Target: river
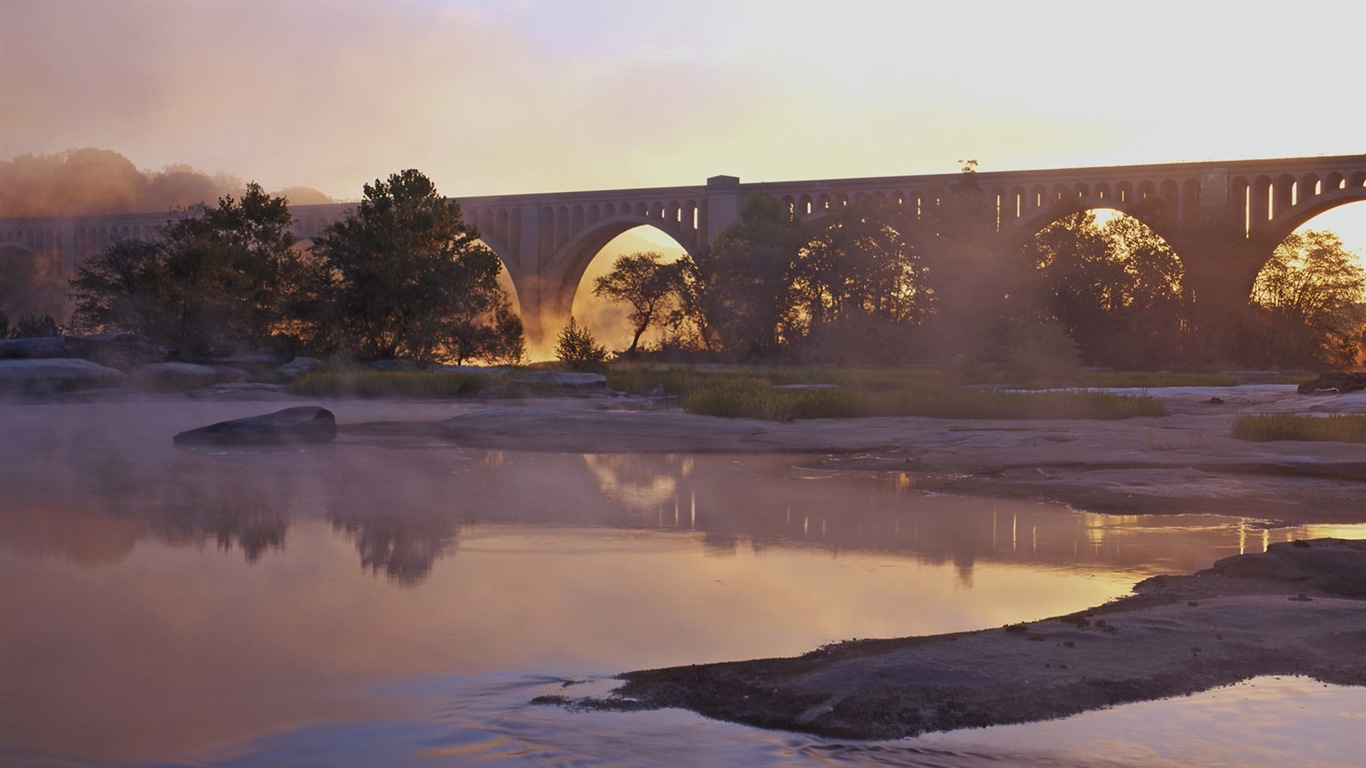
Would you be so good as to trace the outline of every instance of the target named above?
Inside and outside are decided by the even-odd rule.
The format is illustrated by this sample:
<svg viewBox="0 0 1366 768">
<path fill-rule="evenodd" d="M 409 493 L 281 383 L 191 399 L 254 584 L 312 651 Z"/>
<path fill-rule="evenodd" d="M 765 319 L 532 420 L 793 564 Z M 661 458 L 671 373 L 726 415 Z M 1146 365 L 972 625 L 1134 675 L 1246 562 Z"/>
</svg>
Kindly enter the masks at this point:
<svg viewBox="0 0 1366 768">
<path fill-rule="evenodd" d="M 1295 538 L 1366 535 L 1366 526 L 1279 527 L 1228 517 L 1111 517 L 1038 502 L 936 496 L 918 491 L 908 475 L 821 472 L 799 468 L 805 457 L 776 455 L 564 454 L 470 450 L 424 439 L 388 440 L 345 436 L 334 444 L 287 451 L 176 450 L 171 435 L 219 419 L 274 410 L 272 403 L 165 402 L 0 404 L 0 761 L 7 765 L 388 766 L 987 765 L 1348 765 L 1365 746 L 1366 689 L 1332 687 L 1306 680 L 1265 678 L 1183 699 L 1132 705 L 1053 722 L 933 735 L 896 742 L 841 742 L 712 722 L 684 712 L 602 713 L 528 704 L 546 692 L 607 692 L 617 671 L 701 662 L 793 655 L 839 640 L 970 630 L 1068 613 L 1118 597 L 1147 575 L 1197 571 L 1219 558 Z M 440 419 L 465 405 L 335 403 L 341 423 L 383 418 Z"/>
</svg>

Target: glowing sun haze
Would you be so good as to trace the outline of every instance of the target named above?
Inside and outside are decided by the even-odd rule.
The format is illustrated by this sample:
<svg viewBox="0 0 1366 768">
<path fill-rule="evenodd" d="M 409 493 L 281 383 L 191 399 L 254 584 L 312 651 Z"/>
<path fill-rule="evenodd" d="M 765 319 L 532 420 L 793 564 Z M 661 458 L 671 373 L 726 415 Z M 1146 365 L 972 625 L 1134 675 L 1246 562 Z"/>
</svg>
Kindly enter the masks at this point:
<svg viewBox="0 0 1366 768">
<path fill-rule="evenodd" d="M 165 0 L 0 0 L 0 85 L 4 158 L 86 145 L 117 150 L 148 169 L 178 161 L 259 181 L 268 187 L 312 185 L 333 196 L 355 198 L 363 183 L 406 167 L 419 167 L 452 195 L 691 184 L 722 172 L 753 181 L 954 171 L 960 159 L 977 158 L 983 170 L 1355 153 L 1366 144 L 1366 6 L 1358 0 L 1280 4 L 1152 2 L 1140 6 L 1085 3 L 923 3 L 706 0 L 661 4 L 599 0 L 388 0 L 177 2 Z"/>
<path fill-rule="evenodd" d="M 91 146 L 119 151 L 143 169 L 178 163 L 258 181 L 268 189 L 310 185 L 340 199 L 356 199 L 363 184 L 407 167 L 419 168 L 449 196 L 696 184 L 722 172 L 750 181 L 953 172 L 961 159 L 976 158 L 983 171 L 1113 164 L 1360 153 L 1366 143 L 1366 7 L 1360 0 L 1307 0 L 1294 4 L 1153 1 L 1140 5 L 1044 0 L 1029 3 L 764 0 L 694 0 L 670 4 L 612 0 L 300 0 L 172 1 L 0 0 L 0 158 Z"/>
</svg>

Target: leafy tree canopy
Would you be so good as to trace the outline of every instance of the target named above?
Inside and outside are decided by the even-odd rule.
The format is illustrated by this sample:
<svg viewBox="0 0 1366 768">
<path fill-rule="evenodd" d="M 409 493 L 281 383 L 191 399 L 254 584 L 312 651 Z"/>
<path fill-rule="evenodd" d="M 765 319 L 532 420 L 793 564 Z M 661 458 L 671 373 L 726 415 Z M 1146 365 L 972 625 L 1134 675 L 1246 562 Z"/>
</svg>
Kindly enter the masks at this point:
<svg viewBox="0 0 1366 768">
<path fill-rule="evenodd" d="M 1258 275 L 1252 293 L 1252 301 L 1270 315 L 1262 320 L 1262 352 L 1274 347 L 1281 361 L 1294 362 L 1316 359 L 1350 366 L 1355 362 L 1366 339 L 1366 271 L 1352 252 L 1347 251 L 1336 234 L 1328 231 L 1309 230 L 1292 234 L 1276 247 L 1271 258 Z"/>
<path fill-rule="evenodd" d="M 652 251 L 632 253 L 618 257 L 608 273 L 597 278 L 593 293 L 597 297 L 630 305 L 628 320 L 631 324 L 633 336 L 627 354 L 636 352 L 641 338 L 650 325 L 663 318 L 679 293 L 686 263 L 681 261 L 664 263 L 662 254 Z"/>
<path fill-rule="evenodd" d="M 800 252 L 809 240 L 807 226 L 779 198 L 761 192 L 747 199 L 741 208 L 739 220 L 719 235 L 708 251 L 697 258 L 699 270 L 706 284 L 705 293 L 707 323 L 720 337 L 725 350 L 732 356 L 759 357 L 773 354 L 790 334 L 793 323 L 791 290 L 794 266 Z"/>
<path fill-rule="evenodd" d="M 505 292 L 497 282 L 502 265 L 495 252 L 478 240 L 478 230 L 464 221 L 458 203 L 441 198 L 431 180 L 411 168 L 365 186 L 362 203 L 317 239 L 312 249 L 326 272 L 322 325 L 334 327 L 340 338 L 336 340 L 362 360 L 407 357 L 423 361 L 482 359 L 501 361 L 519 361 L 523 355 L 522 327 Z"/>
<path fill-rule="evenodd" d="M 291 218 L 285 199 L 268 195 L 253 182 L 239 201 L 226 195 L 213 207 L 195 205 L 164 225 L 154 239 L 122 239 L 86 263 L 72 281 L 72 297 L 76 304 L 71 325 L 78 331 L 126 330 L 145 334 L 157 342 L 188 352 L 221 352 L 267 348 L 284 317 L 284 303 L 302 284 L 304 268 L 294 247 L 296 239 L 288 230 Z"/>
</svg>

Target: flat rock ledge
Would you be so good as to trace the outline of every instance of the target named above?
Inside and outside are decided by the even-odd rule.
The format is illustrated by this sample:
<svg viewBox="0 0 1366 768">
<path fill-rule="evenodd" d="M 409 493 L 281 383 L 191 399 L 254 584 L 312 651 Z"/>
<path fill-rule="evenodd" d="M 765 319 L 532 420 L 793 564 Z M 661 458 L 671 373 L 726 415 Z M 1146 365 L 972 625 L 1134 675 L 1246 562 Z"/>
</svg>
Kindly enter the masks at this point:
<svg viewBox="0 0 1366 768">
<path fill-rule="evenodd" d="M 173 441 L 176 446 L 215 445 L 279 445 L 332 442 L 337 436 L 337 428 L 333 413 L 318 406 L 302 406 L 289 408 L 265 415 L 229 420 L 182 432 L 174 436 Z"/>
<path fill-rule="evenodd" d="M 1262 675 L 1301 675 L 1340 685 L 1366 685 L 1366 541 L 1320 539 L 1272 544 L 1267 553 L 1230 557 L 1193 576 L 1157 577 L 1138 584 L 1134 595 L 1079 613 L 988 630 L 892 640 L 856 640 L 825 647 L 796 658 L 708 664 L 621 674 L 623 685 L 604 698 L 542 697 L 533 702 L 591 709 L 632 710 L 680 707 L 713 718 L 761 727 L 849 739 L 894 739 L 938 731 L 1045 720 L 1125 703 L 1184 695 Z"/>
</svg>

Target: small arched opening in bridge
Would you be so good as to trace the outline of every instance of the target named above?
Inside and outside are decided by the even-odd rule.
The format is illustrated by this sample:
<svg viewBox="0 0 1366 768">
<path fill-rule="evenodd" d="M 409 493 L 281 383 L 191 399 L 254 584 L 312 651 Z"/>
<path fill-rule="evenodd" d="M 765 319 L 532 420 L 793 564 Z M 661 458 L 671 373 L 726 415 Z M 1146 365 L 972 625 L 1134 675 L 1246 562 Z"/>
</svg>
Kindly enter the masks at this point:
<svg viewBox="0 0 1366 768">
<path fill-rule="evenodd" d="M 1116 208 L 1087 208 L 1058 218 L 1041 228 L 1024 249 L 1035 266 L 1041 317 L 1060 326 L 1077 345 L 1084 363 L 1127 369 L 1147 369 L 1182 364 L 1188 304 L 1181 257 L 1163 237 L 1141 221 Z"/>
<path fill-rule="evenodd" d="M 670 263 L 686 255 L 686 250 L 668 234 L 652 226 L 642 225 L 630 228 L 614 236 L 599 248 L 580 276 L 571 305 L 571 312 L 579 325 L 589 329 L 601 345 L 614 352 L 627 349 L 631 343 L 632 327 L 628 320 L 629 306 L 600 299 L 593 295 L 596 279 L 610 272 L 617 257 L 640 252 L 658 252 L 663 263 Z M 661 324 L 657 318 L 641 340 L 641 345 L 658 343 Z M 568 318 L 560 318 L 552 324 L 551 352 L 548 356 L 553 357 L 553 343 Z"/>
<path fill-rule="evenodd" d="M 1294 231 L 1277 245 L 1257 275 L 1249 297 L 1252 311 L 1242 343 L 1242 356 L 1247 363 L 1262 366 L 1331 366 L 1352 367 L 1366 365 L 1366 200 L 1337 204 L 1322 211 L 1305 210 L 1298 220 L 1304 220 Z M 1285 204 L 1295 204 L 1294 196 L 1284 196 Z"/>
</svg>

